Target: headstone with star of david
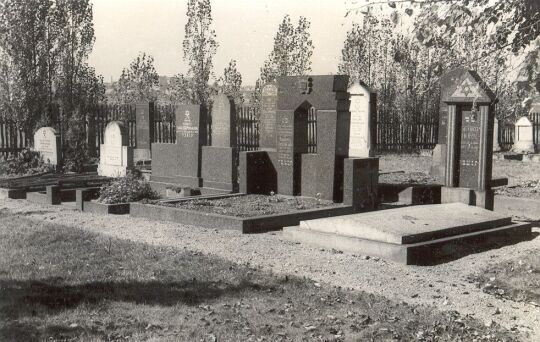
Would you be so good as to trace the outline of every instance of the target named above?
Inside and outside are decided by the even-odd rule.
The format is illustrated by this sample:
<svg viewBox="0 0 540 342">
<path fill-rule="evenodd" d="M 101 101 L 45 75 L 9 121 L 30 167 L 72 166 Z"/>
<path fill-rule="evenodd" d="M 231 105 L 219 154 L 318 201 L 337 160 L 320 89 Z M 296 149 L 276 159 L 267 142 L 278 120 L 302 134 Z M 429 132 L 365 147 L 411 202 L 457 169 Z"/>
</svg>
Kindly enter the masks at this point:
<svg viewBox="0 0 540 342">
<path fill-rule="evenodd" d="M 476 72 L 463 68 L 451 71 L 451 77 L 445 77 L 446 82 L 441 90 L 443 101 L 448 107 L 446 126 L 446 139 L 445 172 L 444 182 L 446 187 L 451 188 L 469 189 L 476 192 L 476 197 L 490 192 L 492 165 L 494 117 L 493 106 L 496 101 L 495 95 L 487 86 Z M 481 203 L 481 206 L 490 207 L 490 204 Z"/>
</svg>

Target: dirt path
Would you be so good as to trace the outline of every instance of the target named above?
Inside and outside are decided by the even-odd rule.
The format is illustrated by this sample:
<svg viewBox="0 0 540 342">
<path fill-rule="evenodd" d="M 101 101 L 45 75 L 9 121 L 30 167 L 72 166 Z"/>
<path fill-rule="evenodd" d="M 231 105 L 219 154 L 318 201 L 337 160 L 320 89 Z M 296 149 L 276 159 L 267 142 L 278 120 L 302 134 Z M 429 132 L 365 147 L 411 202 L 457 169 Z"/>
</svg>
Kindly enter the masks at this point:
<svg viewBox="0 0 540 342">
<path fill-rule="evenodd" d="M 467 280 L 467 276 L 492 264 L 511 259 L 515 259 L 532 251 L 540 252 L 540 237 L 519 244 L 465 257 L 453 262 L 431 267 L 406 266 L 384 261 L 337 253 L 292 243 L 283 239 L 280 232 L 255 235 L 243 235 L 235 231 L 205 229 L 165 222 L 159 222 L 125 216 L 101 216 L 78 212 L 66 206 L 57 207 L 36 205 L 23 200 L 0 200 L 0 207 L 36 220 L 45 220 L 80 228 L 110 236 L 157 245 L 166 245 L 215 255 L 241 264 L 245 263 L 281 274 L 294 274 L 332 285 L 362 290 L 383 295 L 390 299 L 411 303 L 436 306 L 439 310 L 456 310 L 464 315 L 469 314 L 489 324 L 493 321 L 508 329 L 529 335 L 530 340 L 540 340 L 540 308 L 528 303 L 520 303 L 496 298 L 485 293 Z"/>
</svg>

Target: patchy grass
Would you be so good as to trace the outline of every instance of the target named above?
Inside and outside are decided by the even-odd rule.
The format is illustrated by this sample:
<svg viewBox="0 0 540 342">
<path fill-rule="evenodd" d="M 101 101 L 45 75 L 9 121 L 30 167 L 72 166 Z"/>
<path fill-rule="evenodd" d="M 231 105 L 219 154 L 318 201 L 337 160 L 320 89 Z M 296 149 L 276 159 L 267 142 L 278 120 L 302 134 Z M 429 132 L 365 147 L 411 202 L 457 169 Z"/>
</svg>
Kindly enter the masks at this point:
<svg viewBox="0 0 540 342">
<path fill-rule="evenodd" d="M 243 265 L 185 250 L 160 247 L 108 238 L 73 228 L 30 220 L 0 211 L 0 341 L 69 340 L 104 340 L 214 341 L 389 340 L 513 340 L 516 336 L 495 325 L 488 327 L 469 317 L 462 317 L 456 312 L 440 312 L 433 308 L 397 303 L 375 295 L 329 287 L 308 280 L 274 275 Z"/>
<path fill-rule="evenodd" d="M 173 203 L 161 202 L 156 202 L 156 204 L 167 206 L 172 206 L 178 208 L 200 211 L 230 216 L 241 217 L 251 217 L 264 215 L 281 214 L 295 212 L 303 210 L 322 208 L 339 205 L 331 201 L 304 197 L 293 197 L 278 195 L 273 195 L 269 196 L 263 195 L 247 195 L 245 196 L 237 196 L 218 199 L 197 199 Z"/>
<path fill-rule="evenodd" d="M 537 251 L 530 251 L 525 257 L 496 264 L 476 274 L 469 276 L 470 281 L 477 283 L 477 286 L 485 292 L 498 297 L 520 302 L 527 302 L 540 307 L 540 256 Z"/>
</svg>

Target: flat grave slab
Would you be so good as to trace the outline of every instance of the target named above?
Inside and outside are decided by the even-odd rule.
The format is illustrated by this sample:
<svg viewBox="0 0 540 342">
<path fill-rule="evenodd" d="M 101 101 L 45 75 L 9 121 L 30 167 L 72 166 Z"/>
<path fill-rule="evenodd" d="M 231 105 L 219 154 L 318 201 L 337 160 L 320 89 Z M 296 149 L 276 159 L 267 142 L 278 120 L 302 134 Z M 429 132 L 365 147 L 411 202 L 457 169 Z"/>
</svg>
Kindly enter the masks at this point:
<svg viewBox="0 0 540 342">
<path fill-rule="evenodd" d="M 527 223 L 512 223 L 510 217 L 481 208 L 460 203 L 452 203 L 407 207 L 305 221 L 301 221 L 297 227 L 284 227 L 284 236 L 291 240 L 322 247 L 339 249 L 343 251 L 381 257 L 390 260 L 407 264 L 434 264 L 441 260 L 451 260 L 464 255 L 485 250 L 494 246 L 513 243 L 531 238 L 531 225 Z"/>
</svg>

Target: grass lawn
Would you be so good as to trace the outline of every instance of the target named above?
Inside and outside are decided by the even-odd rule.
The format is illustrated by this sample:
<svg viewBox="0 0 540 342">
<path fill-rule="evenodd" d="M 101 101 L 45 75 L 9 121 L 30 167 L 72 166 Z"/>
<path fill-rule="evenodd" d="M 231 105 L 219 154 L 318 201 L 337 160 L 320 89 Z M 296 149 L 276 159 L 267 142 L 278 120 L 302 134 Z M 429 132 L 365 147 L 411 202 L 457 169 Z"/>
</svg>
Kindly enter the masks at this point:
<svg viewBox="0 0 540 342">
<path fill-rule="evenodd" d="M 305 279 L 279 276 L 180 248 L 174 249 L 108 238 L 74 228 L 30 220 L 0 209 L 0 341 L 67 340 L 120 340 L 199 341 L 362 340 L 465 340 L 511 340 L 517 336 L 494 325 L 488 327 L 470 317 L 462 317 L 456 312 L 441 312 L 431 307 L 421 307 L 395 302 L 370 294 L 331 287 Z"/>
</svg>

